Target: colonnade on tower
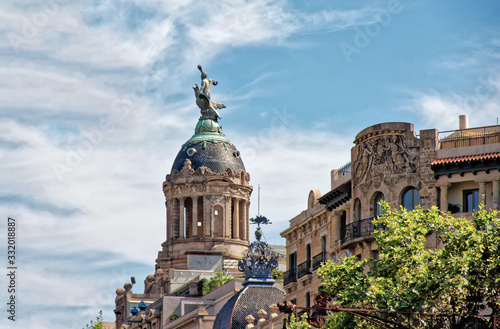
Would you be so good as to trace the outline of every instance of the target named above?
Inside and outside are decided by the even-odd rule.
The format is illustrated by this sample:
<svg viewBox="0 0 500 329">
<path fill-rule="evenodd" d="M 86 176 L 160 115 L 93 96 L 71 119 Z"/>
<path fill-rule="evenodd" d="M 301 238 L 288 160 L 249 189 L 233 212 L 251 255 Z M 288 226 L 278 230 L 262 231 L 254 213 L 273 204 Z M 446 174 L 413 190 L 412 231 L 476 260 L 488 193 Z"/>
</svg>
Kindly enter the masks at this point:
<svg viewBox="0 0 500 329">
<path fill-rule="evenodd" d="M 249 183 L 250 177 L 246 170 L 238 150 L 224 135 L 219 121 L 220 117 L 218 110 L 226 107 L 221 103 L 210 101 L 210 86 L 218 84 L 213 79 L 209 79 L 200 67 L 202 83 L 200 89 L 197 84 L 193 87 L 196 99 L 201 115 L 196 125 L 194 135 L 182 146 L 175 159 L 170 172 L 163 183 L 166 209 L 166 239 L 158 256 L 156 268 L 165 270 L 171 268 L 189 268 L 188 254 L 198 253 L 222 255 L 223 260 L 239 260 L 249 244 L 249 209 L 252 187 Z"/>
<path fill-rule="evenodd" d="M 192 196 L 185 196 L 173 197 L 166 202 L 167 212 L 167 218 L 171 218 L 171 224 L 167 226 L 167 240 L 187 239 L 191 238 L 195 239 L 208 237 L 213 238 L 221 238 L 249 240 L 248 233 L 248 215 L 249 202 L 244 198 L 225 196 L 222 201 L 212 205 L 211 196 L 202 196 L 194 195 Z"/>
</svg>

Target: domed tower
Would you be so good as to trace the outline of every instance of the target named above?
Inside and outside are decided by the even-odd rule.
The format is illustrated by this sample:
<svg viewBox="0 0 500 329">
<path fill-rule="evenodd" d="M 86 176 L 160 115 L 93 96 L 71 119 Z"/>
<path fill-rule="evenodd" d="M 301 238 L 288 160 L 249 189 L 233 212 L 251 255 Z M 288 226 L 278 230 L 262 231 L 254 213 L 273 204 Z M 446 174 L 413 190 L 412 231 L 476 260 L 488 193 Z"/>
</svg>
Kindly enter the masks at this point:
<svg viewBox="0 0 500 329">
<path fill-rule="evenodd" d="M 163 185 L 166 202 L 166 240 L 163 244 L 157 260 L 157 269 L 166 269 L 170 268 L 181 269 L 200 268 L 199 262 L 205 262 L 199 257 L 187 257 L 191 255 L 222 255 L 224 260 L 239 260 L 249 245 L 248 230 L 249 226 L 248 215 L 249 203 L 252 187 L 249 183 L 250 176 L 246 171 L 238 150 L 222 133 L 222 128 L 218 121 L 220 117 L 217 110 L 226 107 L 221 103 L 210 101 L 210 87 L 218 83 L 212 79 L 208 79 L 207 75 L 199 65 L 202 81 L 201 88 L 194 86 L 196 101 L 201 110 L 201 116 L 195 128 L 195 133 L 181 148 Z"/>
</svg>

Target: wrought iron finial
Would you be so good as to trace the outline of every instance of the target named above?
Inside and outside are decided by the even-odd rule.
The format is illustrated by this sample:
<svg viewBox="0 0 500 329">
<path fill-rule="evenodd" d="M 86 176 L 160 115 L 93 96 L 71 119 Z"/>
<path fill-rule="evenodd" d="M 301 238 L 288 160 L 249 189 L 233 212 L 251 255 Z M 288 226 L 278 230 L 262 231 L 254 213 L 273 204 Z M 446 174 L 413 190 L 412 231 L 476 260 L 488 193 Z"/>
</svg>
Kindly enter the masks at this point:
<svg viewBox="0 0 500 329">
<path fill-rule="evenodd" d="M 255 232 L 257 241 L 254 241 L 249 247 L 243 259 L 238 262 L 238 269 L 245 274 L 246 279 L 263 279 L 264 281 L 272 279 L 272 270 L 278 267 L 279 261 L 278 262 L 279 254 L 275 253 L 272 249 L 266 242 L 260 241 L 263 232 L 259 226 Z"/>
<path fill-rule="evenodd" d="M 256 218 L 250 218 L 250 220 L 249 220 L 251 224 L 258 224 L 258 226 L 259 228 L 261 224 L 266 224 L 264 225 L 272 224 L 272 222 L 266 217 L 262 215 L 258 215 L 254 217 Z"/>
</svg>

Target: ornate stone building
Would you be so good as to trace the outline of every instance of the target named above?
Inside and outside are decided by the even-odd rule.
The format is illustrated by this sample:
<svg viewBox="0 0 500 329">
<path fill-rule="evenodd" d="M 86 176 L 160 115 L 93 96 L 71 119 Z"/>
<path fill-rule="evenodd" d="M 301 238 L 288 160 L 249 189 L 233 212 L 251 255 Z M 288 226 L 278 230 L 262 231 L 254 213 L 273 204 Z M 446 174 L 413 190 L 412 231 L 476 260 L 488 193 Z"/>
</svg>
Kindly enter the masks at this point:
<svg viewBox="0 0 500 329">
<path fill-rule="evenodd" d="M 249 183 L 250 177 L 246 170 L 238 150 L 224 135 L 219 121 L 220 116 L 217 110 L 226 107 L 221 103 L 210 101 L 210 86 L 218 84 L 199 67 L 201 74 L 201 88 L 194 86 L 196 102 L 200 109 L 201 115 L 195 128 L 195 133 L 181 148 L 163 185 L 166 209 L 166 239 L 156 260 L 155 273 L 148 275 L 144 282 L 145 289 L 143 294 L 132 294 L 132 284 L 127 283 L 116 291 L 116 327 L 144 328 L 153 329 L 166 327 L 173 312 L 184 318 L 176 322 L 185 324 L 195 318 L 200 328 L 211 328 L 217 312 L 239 287 L 235 284 L 226 291 L 207 298 L 200 298 L 197 283 L 200 279 L 213 277 L 217 271 L 237 272 L 237 265 L 249 245 L 249 219 L 248 210 L 252 187 Z"/>
<path fill-rule="evenodd" d="M 373 229 L 372 219 L 380 214 L 379 201 L 386 200 L 394 207 L 402 206 L 409 210 L 419 205 L 425 209 L 434 205 L 460 216 L 470 216 L 482 201 L 489 208 L 500 208 L 500 126 L 468 128 L 466 116 L 461 116 L 459 129 L 441 138 L 437 129 L 421 130 L 417 136 L 412 124 L 397 122 L 377 124 L 361 131 L 355 138 L 350 161 L 343 168 L 332 170 L 331 191 L 321 196 L 317 189 L 310 192 L 308 200 L 308 209 L 290 220 L 290 226 L 280 234 L 286 238 L 288 262 L 284 278 L 284 286 L 289 300 L 296 300 L 298 306 L 310 306 L 312 296 L 317 292 L 321 283 L 315 273 L 323 261 L 355 254 L 360 260 L 369 257 L 378 258 L 378 251 L 372 235 Z M 427 246 L 431 247 L 437 244 L 435 233 L 427 236 Z"/>
<path fill-rule="evenodd" d="M 249 199 L 253 188 L 248 184 L 250 177 L 246 171 L 238 150 L 222 133 L 220 124 L 216 120 L 199 118 L 195 133 L 182 147 L 175 160 L 170 173 L 162 185 L 166 200 L 167 224 L 166 228 L 167 234 L 166 241 L 162 244 L 163 250 L 158 254 L 157 269 L 180 268 L 188 268 L 193 265 L 186 250 L 214 252 L 223 253 L 225 259 L 239 260 L 248 243 L 248 217 Z"/>
</svg>

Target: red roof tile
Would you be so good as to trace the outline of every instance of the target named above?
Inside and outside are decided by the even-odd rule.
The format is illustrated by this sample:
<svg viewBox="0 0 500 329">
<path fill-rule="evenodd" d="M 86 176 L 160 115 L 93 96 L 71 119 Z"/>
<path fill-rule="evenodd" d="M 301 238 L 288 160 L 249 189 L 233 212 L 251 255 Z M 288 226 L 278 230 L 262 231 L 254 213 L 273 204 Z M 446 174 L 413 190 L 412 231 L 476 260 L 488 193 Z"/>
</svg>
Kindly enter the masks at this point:
<svg viewBox="0 0 500 329">
<path fill-rule="evenodd" d="M 433 165 L 443 164 L 458 163 L 462 162 L 473 161 L 489 159 L 495 159 L 500 158 L 500 152 L 493 152 L 495 153 L 490 153 L 474 155 L 470 155 L 457 157 L 441 158 L 435 160 L 431 163 L 431 167 Z"/>
</svg>

